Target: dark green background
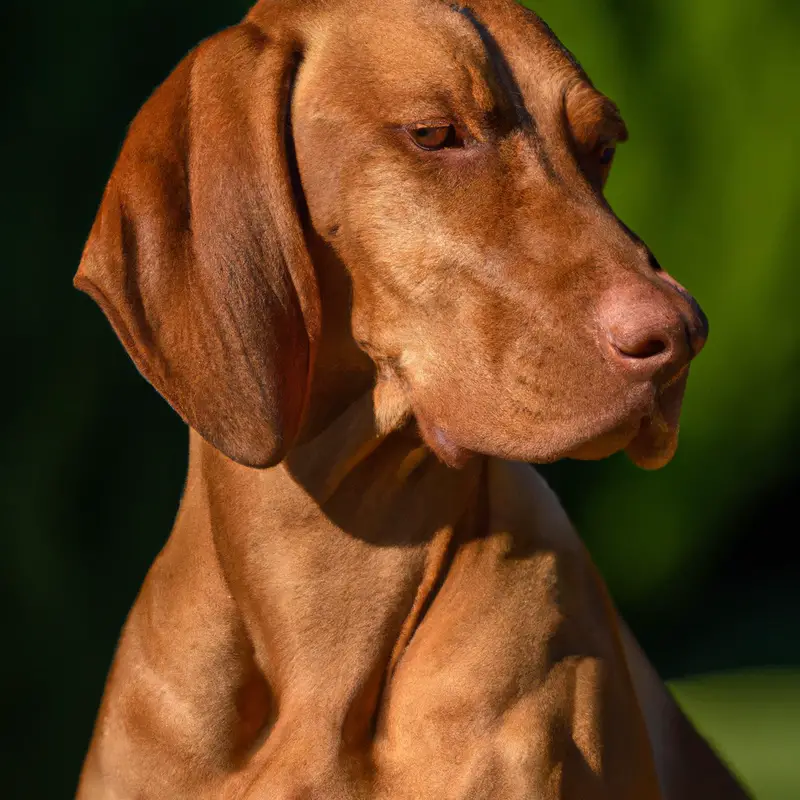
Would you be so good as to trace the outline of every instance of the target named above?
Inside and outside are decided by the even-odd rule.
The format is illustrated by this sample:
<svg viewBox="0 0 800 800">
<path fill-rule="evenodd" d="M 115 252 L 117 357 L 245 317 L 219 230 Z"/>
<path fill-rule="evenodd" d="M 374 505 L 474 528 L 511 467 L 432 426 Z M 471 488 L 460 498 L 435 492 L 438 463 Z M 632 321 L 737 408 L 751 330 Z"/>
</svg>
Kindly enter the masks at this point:
<svg viewBox="0 0 800 800">
<path fill-rule="evenodd" d="M 535 5 L 603 90 L 617 100 L 632 132 L 614 167 L 608 194 L 617 211 L 653 248 L 662 264 L 695 293 L 711 319 L 711 340 L 692 372 L 683 422 L 682 446 L 673 464 L 657 474 L 643 473 L 620 457 L 598 464 L 562 463 L 546 469 L 586 538 L 618 602 L 664 676 L 673 679 L 680 700 L 764 799 L 800 798 L 800 587 L 791 549 L 797 525 L 795 451 L 798 445 L 798 220 L 800 209 L 800 4 L 791 0 L 542 0 Z M 197 40 L 240 18 L 248 3 L 226 0 L 6 1 L 0 8 L 3 89 L 1 239 L 3 290 L 3 354 L 0 590 L 5 617 L 2 640 L 2 795 L 23 798 L 68 798 L 74 787 L 117 634 L 149 563 L 168 534 L 185 470 L 186 432 L 173 412 L 136 373 L 100 312 L 69 283 L 126 126 L 151 90 Z"/>
</svg>

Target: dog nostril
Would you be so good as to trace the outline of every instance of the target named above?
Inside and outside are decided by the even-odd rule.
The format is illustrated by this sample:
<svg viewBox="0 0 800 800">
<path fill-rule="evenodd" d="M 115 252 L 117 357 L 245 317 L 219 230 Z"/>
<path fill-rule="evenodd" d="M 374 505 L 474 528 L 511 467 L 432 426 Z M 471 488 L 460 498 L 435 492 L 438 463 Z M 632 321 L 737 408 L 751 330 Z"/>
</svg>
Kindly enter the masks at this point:
<svg viewBox="0 0 800 800">
<path fill-rule="evenodd" d="M 652 252 L 648 251 L 648 264 L 654 271 L 659 272 L 663 271 L 660 264 Z"/>
<path fill-rule="evenodd" d="M 654 337 L 631 342 L 621 343 L 615 340 L 613 343 L 619 353 L 629 358 L 640 359 L 645 359 L 654 357 L 666 351 L 668 347 L 667 343 L 662 339 Z"/>
</svg>

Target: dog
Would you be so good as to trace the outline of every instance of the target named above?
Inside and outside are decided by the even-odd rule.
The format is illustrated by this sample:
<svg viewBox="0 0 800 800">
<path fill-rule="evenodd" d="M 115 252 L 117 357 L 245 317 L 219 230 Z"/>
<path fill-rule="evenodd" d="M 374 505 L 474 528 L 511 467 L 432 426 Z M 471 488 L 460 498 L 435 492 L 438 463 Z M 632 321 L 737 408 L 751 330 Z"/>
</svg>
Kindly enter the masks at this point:
<svg viewBox="0 0 800 800">
<path fill-rule="evenodd" d="M 141 109 L 128 133 L 83 254 L 74 284 L 98 303 L 138 368 L 190 427 L 189 474 L 172 534 L 148 575 L 122 633 L 78 789 L 79 800 L 239 798 L 341 800 L 744 799 L 744 791 L 683 715 L 618 616 L 592 562 L 553 493 L 530 465 L 567 457 L 597 459 L 624 449 L 643 468 L 658 468 L 673 457 L 688 366 L 707 338 L 708 322 L 690 294 L 663 270 L 647 246 L 615 216 L 602 193 L 618 144 L 628 136 L 621 116 L 539 17 L 510 0 L 473 0 L 468 7 L 428 0 L 260 0 L 241 23 L 210 38 L 189 54 Z"/>
</svg>

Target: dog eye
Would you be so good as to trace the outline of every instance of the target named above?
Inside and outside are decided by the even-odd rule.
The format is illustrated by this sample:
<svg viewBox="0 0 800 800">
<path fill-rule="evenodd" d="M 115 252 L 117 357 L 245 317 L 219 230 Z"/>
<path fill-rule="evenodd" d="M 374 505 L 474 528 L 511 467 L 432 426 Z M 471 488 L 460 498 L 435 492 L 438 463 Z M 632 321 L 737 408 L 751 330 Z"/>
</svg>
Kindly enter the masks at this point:
<svg viewBox="0 0 800 800">
<path fill-rule="evenodd" d="M 599 150 L 599 163 L 603 166 L 609 166 L 613 160 L 616 150 L 616 145 L 613 143 L 604 143 Z"/>
<path fill-rule="evenodd" d="M 463 146 L 463 140 L 459 135 L 455 125 L 432 126 L 422 126 L 410 129 L 409 134 L 416 145 L 422 149 L 431 151 L 459 147 Z"/>
</svg>

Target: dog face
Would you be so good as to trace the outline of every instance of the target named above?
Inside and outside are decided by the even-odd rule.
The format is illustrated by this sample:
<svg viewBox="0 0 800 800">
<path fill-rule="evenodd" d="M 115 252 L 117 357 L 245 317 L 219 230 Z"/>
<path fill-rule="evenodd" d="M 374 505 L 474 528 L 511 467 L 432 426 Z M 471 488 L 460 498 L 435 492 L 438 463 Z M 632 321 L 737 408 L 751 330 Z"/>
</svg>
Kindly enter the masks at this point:
<svg viewBox="0 0 800 800">
<path fill-rule="evenodd" d="M 294 90 L 292 125 L 302 183 L 314 227 L 337 252 L 353 279 L 353 334 L 379 367 L 379 388 L 402 395 L 428 444 L 448 463 L 457 464 L 471 451 L 542 463 L 562 457 L 597 458 L 625 448 L 639 465 L 655 468 L 667 462 L 675 451 L 679 411 L 689 363 L 705 342 L 708 324 L 693 298 L 660 268 L 647 247 L 614 214 L 602 195 L 616 144 L 627 137 L 618 109 L 592 86 L 583 71 L 538 18 L 510 1 L 477 2 L 471 10 L 419 0 L 403 0 L 388 7 L 378 2 L 338 5 L 310 39 Z"/>
<path fill-rule="evenodd" d="M 430 0 L 398 0 L 389 7 L 378 0 L 261 0 L 242 23 L 208 39 L 188 55 L 142 108 L 130 128 L 88 240 L 75 283 L 99 303 L 142 373 L 202 436 L 235 461 L 258 468 L 278 463 L 301 434 L 325 327 L 321 297 L 326 263 L 314 263 L 309 243 L 323 241 L 345 266 L 352 289 L 351 328 L 355 340 L 377 364 L 376 411 L 385 429 L 413 413 L 426 442 L 446 463 L 458 465 L 472 452 L 543 463 L 565 456 L 597 458 L 625 447 L 640 466 L 659 467 L 673 455 L 688 363 L 706 341 L 707 323 L 695 301 L 660 268 L 647 247 L 616 218 L 602 195 L 616 144 L 627 136 L 620 116 L 538 18 L 510 0 L 478 0 L 468 9 Z M 337 295 L 339 317 L 348 302 Z"/>
</svg>

